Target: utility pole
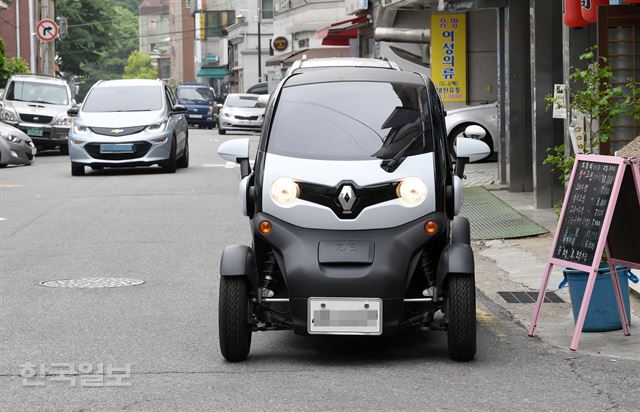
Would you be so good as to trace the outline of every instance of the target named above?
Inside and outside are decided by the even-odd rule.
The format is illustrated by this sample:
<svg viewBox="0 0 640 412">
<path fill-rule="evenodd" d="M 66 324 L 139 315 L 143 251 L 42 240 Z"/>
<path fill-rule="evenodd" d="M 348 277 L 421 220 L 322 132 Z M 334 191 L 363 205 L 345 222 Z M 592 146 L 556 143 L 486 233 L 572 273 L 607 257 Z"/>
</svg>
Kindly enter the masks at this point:
<svg viewBox="0 0 640 412">
<path fill-rule="evenodd" d="M 52 76 L 55 75 L 55 40 L 47 42 L 40 41 L 40 63 L 40 74 L 48 75 Z M 55 17 L 54 0 L 41 0 L 41 8 L 40 19 L 50 19 L 55 21 Z"/>
<path fill-rule="evenodd" d="M 16 19 L 16 57 L 21 57 L 21 47 L 20 28 L 20 0 L 16 1 L 16 13 L 15 11 Z"/>
</svg>

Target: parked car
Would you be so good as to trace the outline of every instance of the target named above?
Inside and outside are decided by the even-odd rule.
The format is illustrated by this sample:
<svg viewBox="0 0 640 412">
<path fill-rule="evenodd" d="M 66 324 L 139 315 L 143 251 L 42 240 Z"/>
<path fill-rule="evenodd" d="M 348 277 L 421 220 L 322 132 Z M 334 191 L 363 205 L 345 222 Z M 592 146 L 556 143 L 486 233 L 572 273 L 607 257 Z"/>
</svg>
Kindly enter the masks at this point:
<svg viewBox="0 0 640 412">
<path fill-rule="evenodd" d="M 9 125 L 0 122 L 0 168 L 15 164 L 16 165 L 22 164 L 27 165 L 31 164 L 37 151 L 30 137 L 18 129 Z"/>
<path fill-rule="evenodd" d="M 71 174 L 75 176 L 84 175 L 86 165 L 96 170 L 106 167 L 123 167 L 160 165 L 166 172 L 175 173 L 177 167 L 187 168 L 189 164 L 188 126 L 185 117 L 186 107 L 177 104 L 176 96 L 163 82 L 156 80 L 131 80 L 100 81 L 91 88 L 80 109 L 76 108 L 69 110 L 69 115 L 76 117 L 69 139 Z"/>
<path fill-rule="evenodd" d="M 491 151 L 489 156 L 499 152 L 500 147 L 498 127 L 497 102 L 492 103 L 466 107 L 448 111 L 446 117 L 447 134 L 450 142 L 454 142 L 456 137 L 463 135 L 467 127 L 473 125 L 481 127 L 484 131 L 483 133 L 475 133 L 466 137 L 479 139 L 489 146 Z"/>
<path fill-rule="evenodd" d="M 458 158 L 455 173 L 449 157 L 444 126 L 444 109 L 432 82 L 416 73 L 358 68 L 325 69 L 285 77 L 274 92 L 265 113 L 269 121 L 261 135 L 253 172 L 249 161 L 249 138 L 226 141 L 218 147 L 220 157 L 241 164 L 240 198 L 243 212 L 249 219 L 253 246 L 227 245 L 221 258 L 219 300 L 219 339 L 222 355 L 229 361 L 241 361 L 249 355 L 252 332 L 285 329 L 304 335 L 392 335 L 405 328 L 434 326 L 447 330 L 449 355 L 459 361 L 471 360 L 476 352 L 474 267 L 468 220 L 458 215 L 462 200 L 462 177 L 466 160 L 486 155 L 488 148 L 482 142 L 464 138 L 457 139 Z M 434 316 L 437 311 L 444 312 L 444 318 Z"/>
<path fill-rule="evenodd" d="M 219 109 L 218 133 L 223 135 L 232 130 L 241 131 L 260 131 L 263 125 L 266 103 L 269 95 L 245 94 L 241 94 L 233 93 L 228 95 L 223 106 Z"/>
<path fill-rule="evenodd" d="M 197 126 L 200 128 L 204 128 L 212 129 L 216 125 L 214 113 L 216 101 L 214 89 L 204 84 L 190 83 L 178 85 L 176 92 L 177 99 L 179 104 L 187 107 L 186 117 L 188 124 Z"/>
<path fill-rule="evenodd" d="M 331 58 L 321 58 L 307 59 L 303 57 L 303 59 L 296 60 L 287 71 L 287 75 L 313 70 L 332 67 L 345 67 L 378 68 L 394 70 L 400 70 L 399 66 L 395 63 L 384 59 L 368 58 L 339 57 Z"/>
<path fill-rule="evenodd" d="M 8 81 L 2 100 L 2 108 L 0 112 L 0 120 L 21 130 L 30 136 L 38 149 L 53 149 L 57 147 L 64 154 L 68 154 L 68 135 L 72 120 L 67 114 L 67 110 L 75 104 L 69 85 L 64 79 L 46 76 L 21 74 L 12 76 Z"/>
<path fill-rule="evenodd" d="M 268 87 L 268 83 L 266 82 L 260 82 L 262 83 L 257 83 L 253 85 L 247 89 L 246 93 L 251 94 L 261 94 L 261 95 L 265 94 L 269 94 Z"/>
</svg>

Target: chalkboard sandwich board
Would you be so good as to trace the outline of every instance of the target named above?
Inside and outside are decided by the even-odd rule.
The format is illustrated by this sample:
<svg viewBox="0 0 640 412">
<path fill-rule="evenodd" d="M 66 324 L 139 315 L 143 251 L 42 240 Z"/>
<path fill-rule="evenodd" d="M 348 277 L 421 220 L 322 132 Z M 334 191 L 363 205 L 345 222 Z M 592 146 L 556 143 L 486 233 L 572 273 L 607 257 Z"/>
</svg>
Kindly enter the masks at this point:
<svg viewBox="0 0 640 412">
<path fill-rule="evenodd" d="M 630 333 L 615 266 L 619 264 L 632 268 L 640 269 L 640 248 L 636 246 L 638 241 L 634 236 L 640 235 L 640 168 L 635 161 L 620 157 L 593 155 L 577 155 L 570 179 L 545 272 L 542 280 L 528 335 L 534 336 L 550 274 L 553 265 L 582 270 L 590 273 L 570 347 L 573 350 L 577 350 L 580 336 L 599 267 L 605 251 L 608 257 L 618 310 L 625 335 Z"/>
</svg>

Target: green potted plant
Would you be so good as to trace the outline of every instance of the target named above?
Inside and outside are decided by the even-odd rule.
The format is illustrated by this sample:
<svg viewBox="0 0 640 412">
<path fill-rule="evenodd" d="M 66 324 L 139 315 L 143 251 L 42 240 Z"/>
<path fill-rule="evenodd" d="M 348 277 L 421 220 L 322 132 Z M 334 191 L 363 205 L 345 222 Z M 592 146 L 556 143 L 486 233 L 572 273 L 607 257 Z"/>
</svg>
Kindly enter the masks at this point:
<svg viewBox="0 0 640 412">
<path fill-rule="evenodd" d="M 552 95 L 547 96 L 548 102 L 566 107 L 570 114 L 572 133 L 584 132 L 584 139 L 575 143 L 575 147 L 568 148 L 563 144 L 548 149 L 548 154 L 543 163 L 553 166 L 553 170 L 560 173 L 561 183 L 567 183 L 571 173 L 575 159 L 575 149 L 584 154 L 599 154 L 599 145 L 611 138 L 617 119 L 622 115 L 631 115 L 640 120 L 640 87 L 631 79 L 623 86 L 614 82 L 614 74 L 608 66 L 606 58 L 597 56 L 596 48 L 592 47 L 580 56 L 580 60 L 586 61 L 587 65 L 584 69 L 573 67 L 570 73 L 566 93 L 568 101 L 560 101 Z M 597 277 L 597 286 L 594 290 L 583 328 L 584 332 L 595 332 L 613 330 L 622 328 L 619 318 L 612 285 L 610 269 L 604 255 Z M 565 279 L 559 287 L 569 284 L 574 320 L 577 318 L 589 274 L 583 271 L 567 268 L 564 272 Z M 629 303 L 628 280 L 639 281 L 627 268 L 617 265 L 616 270 L 623 294 L 623 298 L 629 322 Z"/>
</svg>

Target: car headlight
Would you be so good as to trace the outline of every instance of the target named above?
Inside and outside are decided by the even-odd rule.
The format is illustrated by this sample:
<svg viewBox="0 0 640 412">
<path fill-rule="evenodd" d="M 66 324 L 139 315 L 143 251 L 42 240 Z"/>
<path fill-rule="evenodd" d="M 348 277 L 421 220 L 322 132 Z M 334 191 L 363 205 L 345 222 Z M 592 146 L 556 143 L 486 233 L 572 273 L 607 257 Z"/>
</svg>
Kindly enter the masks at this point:
<svg viewBox="0 0 640 412">
<path fill-rule="evenodd" d="M 0 131 L 0 136 L 2 136 L 5 140 L 16 143 L 20 143 L 22 140 L 20 137 L 12 135 L 6 132 Z"/>
<path fill-rule="evenodd" d="M 222 116 L 224 117 L 228 117 L 228 118 L 232 117 L 230 113 L 225 111 L 223 113 L 222 111 Z"/>
<path fill-rule="evenodd" d="M 60 118 L 55 122 L 54 126 L 71 126 L 73 122 L 73 120 L 71 117 L 65 116 Z"/>
<path fill-rule="evenodd" d="M 420 178 L 414 177 L 409 177 L 402 179 L 396 189 L 397 196 L 404 201 L 407 206 L 416 206 L 422 203 L 426 199 L 427 193 L 427 189 L 425 184 Z"/>
<path fill-rule="evenodd" d="M 74 133 L 78 134 L 79 135 L 85 135 L 90 133 L 90 128 L 86 126 L 76 123 L 75 122 L 73 129 Z"/>
<path fill-rule="evenodd" d="M 8 109 L 3 109 L 1 110 L 0 111 L 0 120 L 11 121 L 17 121 L 17 117 L 15 113 L 12 111 Z"/>
<path fill-rule="evenodd" d="M 149 125 L 145 128 L 146 131 L 153 132 L 161 132 L 165 130 L 166 130 L 168 122 L 166 120 L 161 122 Z"/>
<path fill-rule="evenodd" d="M 300 190 L 299 186 L 292 178 L 282 177 L 277 179 L 273 182 L 271 186 L 270 193 L 272 200 L 276 203 L 281 206 L 287 206 L 291 205 L 300 194 Z"/>
</svg>

